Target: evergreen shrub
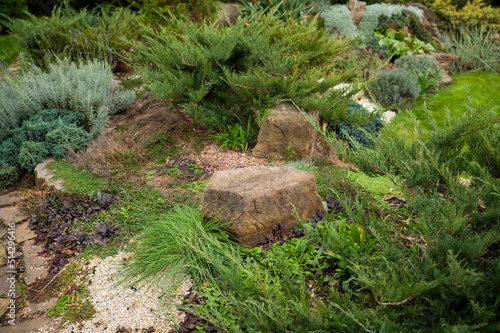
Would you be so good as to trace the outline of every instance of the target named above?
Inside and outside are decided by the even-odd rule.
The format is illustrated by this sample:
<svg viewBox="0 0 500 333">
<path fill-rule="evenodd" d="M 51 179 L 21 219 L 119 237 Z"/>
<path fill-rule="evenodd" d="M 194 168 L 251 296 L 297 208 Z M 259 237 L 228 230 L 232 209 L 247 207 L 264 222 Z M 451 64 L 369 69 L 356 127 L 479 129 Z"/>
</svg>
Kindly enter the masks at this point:
<svg viewBox="0 0 500 333">
<path fill-rule="evenodd" d="M 25 19 L 8 18 L 3 21 L 22 47 L 22 65 L 29 68 L 34 64 L 45 69 L 56 59 L 62 59 L 67 58 L 73 61 L 84 58 L 88 60 L 97 59 L 108 62 L 115 68 L 121 68 L 122 62 L 119 53 L 128 50 L 128 46 L 122 38 L 137 38 L 140 33 L 140 25 L 141 17 L 128 8 L 118 7 L 97 7 L 90 10 L 86 8 L 78 11 L 73 8 L 65 1 L 62 6 L 55 6 L 51 16 L 45 17 L 37 17 L 31 14 Z"/>
<path fill-rule="evenodd" d="M 161 15 L 178 17 L 185 16 L 191 20 L 201 22 L 206 18 L 210 18 L 216 13 L 219 6 L 217 1 L 209 0 L 139 0 L 138 5 L 145 16 L 145 20 L 150 24 L 158 24 L 158 22 L 164 23 Z"/>
<path fill-rule="evenodd" d="M 33 171 L 37 164 L 43 162 L 45 158 L 49 153 L 47 146 L 44 142 L 40 142 L 26 141 L 21 145 L 18 159 L 20 167 L 26 170 Z"/>
<path fill-rule="evenodd" d="M 192 22 L 173 18 L 168 20 L 181 34 L 172 34 L 167 28 L 161 27 L 157 30 L 147 28 L 144 37 L 147 44 L 130 41 L 134 50 L 131 54 L 132 65 L 145 79 L 150 90 L 160 98 L 185 104 L 185 110 L 206 126 L 223 131 L 227 126 L 244 121 L 253 113 L 257 119 L 268 108 L 283 100 L 291 100 L 303 109 L 323 111 L 323 116 L 330 120 L 342 116 L 342 107 L 356 91 L 347 92 L 329 89 L 352 76 L 355 69 L 325 77 L 325 65 L 333 55 L 339 54 L 352 47 L 354 41 L 332 38 L 323 30 L 317 30 L 317 19 L 298 21 L 289 20 L 284 24 L 275 10 L 265 15 L 259 13 L 238 21 L 235 25 L 221 30 L 213 24 L 198 25 Z"/>
<path fill-rule="evenodd" d="M 91 135 L 83 130 L 82 128 L 78 127 L 74 124 L 66 125 L 67 124 L 62 124 L 56 128 L 48 133 L 47 134 L 45 139 L 48 147 L 49 147 L 51 155 L 58 159 L 60 159 L 68 156 L 68 147 L 71 147 L 75 151 L 79 151 L 83 149 L 90 143 L 91 139 Z"/>
<path fill-rule="evenodd" d="M 374 143 L 372 139 L 378 137 L 379 133 L 383 126 L 383 121 L 379 115 L 374 115 L 360 104 L 353 102 L 347 109 L 348 117 L 348 121 L 337 121 L 329 123 L 329 128 L 334 131 L 340 139 L 348 141 L 354 140 L 366 147 L 373 147 Z M 367 123 L 358 123 L 360 119 L 372 119 Z"/>
<path fill-rule="evenodd" d="M 49 65 L 48 71 L 44 72 L 36 66 L 18 77 L 9 77 L 4 81 L 0 81 L 0 138 L 4 138 L 10 135 L 13 130 L 21 126 L 22 121 L 42 110 L 50 108 L 62 108 L 83 114 L 84 126 L 95 137 L 100 136 L 108 122 L 109 115 L 121 111 L 130 105 L 135 98 L 135 93 L 127 91 L 111 91 L 112 73 L 108 63 L 97 60 L 77 64 L 64 60 Z M 72 115 L 70 117 L 80 117 Z"/>
<path fill-rule="evenodd" d="M 22 126 L 12 131 L 12 136 L 0 140 L 0 165 L 2 168 L 2 184 L 7 184 L 12 185 L 20 174 L 19 168 L 31 173 L 36 165 L 44 160 L 47 155 L 51 155 L 57 158 L 62 158 L 67 156 L 69 147 L 76 151 L 82 150 L 89 144 L 92 137 L 90 133 L 85 132 L 81 126 L 83 123 L 83 115 L 78 113 L 62 109 L 49 109 L 41 111 L 23 122 Z"/>
<path fill-rule="evenodd" d="M 400 105 L 406 107 L 410 107 L 419 96 L 421 91 L 421 88 L 416 77 L 411 75 L 405 71 L 400 69 L 394 69 L 380 73 L 370 85 L 368 89 L 377 102 L 381 104 L 385 109 L 395 105 Z"/>
<path fill-rule="evenodd" d="M 270 12 L 274 10 L 279 13 L 284 20 L 290 18 L 298 20 L 302 19 L 304 12 L 308 12 L 311 6 L 308 1 L 300 0 L 240 0 L 242 7 L 239 9 L 243 17 L 248 16 L 257 12 L 264 13 Z"/>
</svg>

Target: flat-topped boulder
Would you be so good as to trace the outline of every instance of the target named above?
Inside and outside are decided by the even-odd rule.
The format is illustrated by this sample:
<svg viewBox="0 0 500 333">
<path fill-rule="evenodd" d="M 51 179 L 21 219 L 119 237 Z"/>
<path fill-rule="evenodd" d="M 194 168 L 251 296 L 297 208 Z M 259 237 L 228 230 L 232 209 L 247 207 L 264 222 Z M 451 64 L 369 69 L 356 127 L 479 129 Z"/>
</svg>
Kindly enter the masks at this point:
<svg viewBox="0 0 500 333">
<path fill-rule="evenodd" d="M 315 213 L 315 209 L 322 209 L 322 200 L 317 192 L 314 175 L 288 166 L 274 167 L 256 167 L 216 172 L 209 181 L 206 188 L 203 205 L 204 218 L 214 218 L 222 223 L 229 222 L 236 222 L 229 226 L 244 247 L 253 247 L 262 243 L 270 232 L 273 226 L 279 223 L 288 225 L 287 230 L 299 223 L 295 217 L 295 211 L 300 218 L 309 218 Z"/>
</svg>

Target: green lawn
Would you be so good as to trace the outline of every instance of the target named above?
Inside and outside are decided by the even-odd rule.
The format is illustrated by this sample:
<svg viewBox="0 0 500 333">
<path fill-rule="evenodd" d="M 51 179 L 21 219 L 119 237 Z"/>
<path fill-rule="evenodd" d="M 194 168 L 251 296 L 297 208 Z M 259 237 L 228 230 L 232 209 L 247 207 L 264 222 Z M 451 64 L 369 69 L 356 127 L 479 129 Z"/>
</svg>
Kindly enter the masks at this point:
<svg viewBox="0 0 500 333">
<path fill-rule="evenodd" d="M 498 94 L 500 90 L 500 74 L 481 72 L 468 72 L 466 73 L 459 73 L 453 76 L 453 84 L 446 88 L 440 90 L 435 94 L 427 98 L 420 98 L 414 105 L 411 110 L 420 122 L 423 133 L 429 135 L 432 130 L 430 123 L 424 111 L 424 103 L 436 119 L 438 126 L 443 124 L 446 116 L 447 108 L 453 115 L 459 115 L 463 113 L 467 110 L 464 106 L 467 102 L 466 83 L 468 88 L 471 98 L 474 103 L 478 102 L 482 105 L 489 103 L 493 105 L 500 105 L 500 98 Z M 397 134 L 412 137 L 414 132 L 414 125 L 407 111 L 403 109 L 396 117 L 393 122 L 393 126 L 397 127 Z"/>
<path fill-rule="evenodd" d="M 14 37 L 7 35 L 0 35 L 0 66 L 3 67 L 10 64 L 16 59 L 18 55 L 18 51 L 20 50 L 20 46 Z"/>
</svg>

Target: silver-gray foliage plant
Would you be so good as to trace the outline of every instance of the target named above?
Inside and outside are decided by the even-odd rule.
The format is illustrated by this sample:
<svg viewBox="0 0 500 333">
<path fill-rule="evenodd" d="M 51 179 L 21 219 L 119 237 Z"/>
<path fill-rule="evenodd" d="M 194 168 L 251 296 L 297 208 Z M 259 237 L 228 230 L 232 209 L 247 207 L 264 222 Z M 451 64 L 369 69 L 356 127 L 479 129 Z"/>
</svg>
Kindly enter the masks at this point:
<svg viewBox="0 0 500 333">
<path fill-rule="evenodd" d="M 366 38 L 372 36 L 374 31 L 379 23 L 379 19 L 382 17 L 390 18 L 395 15 L 401 15 L 405 11 L 412 13 L 421 22 L 423 18 L 423 11 L 417 7 L 389 4 L 375 4 L 367 6 L 365 13 L 357 28 L 353 23 L 349 9 L 344 5 L 337 5 L 327 6 L 322 2 L 320 8 L 322 11 L 320 16 L 324 21 L 325 27 L 331 29 L 335 27 L 342 33 L 348 37 L 355 37 L 358 33 Z"/>
<path fill-rule="evenodd" d="M 128 91 L 112 91 L 111 87 L 112 77 L 111 66 L 107 63 L 96 59 L 85 64 L 81 63 L 77 64 L 66 60 L 62 60 L 50 65 L 47 72 L 43 72 L 40 68 L 34 67 L 18 77 L 9 77 L 4 81 L 0 81 L 0 138 L 7 137 L 12 130 L 20 126 L 22 121 L 42 110 L 50 108 L 61 108 L 82 113 L 93 137 L 97 137 L 102 134 L 109 119 L 109 115 L 122 111 L 130 105 L 135 98 L 135 93 Z"/>
</svg>

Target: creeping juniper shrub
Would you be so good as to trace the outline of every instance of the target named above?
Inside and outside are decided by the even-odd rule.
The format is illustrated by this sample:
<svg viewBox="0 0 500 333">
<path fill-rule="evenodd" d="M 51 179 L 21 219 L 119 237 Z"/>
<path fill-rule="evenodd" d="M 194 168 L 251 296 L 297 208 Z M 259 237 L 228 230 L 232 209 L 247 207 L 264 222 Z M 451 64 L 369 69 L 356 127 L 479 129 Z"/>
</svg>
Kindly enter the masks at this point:
<svg viewBox="0 0 500 333">
<path fill-rule="evenodd" d="M 365 108 L 357 103 L 352 103 L 347 109 L 347 121 L 338 120 L 329 123 L 329 128 L 334 131 L 340 139 L 348 141 L 355 140 L 362 145 L 366 147 L 371 147 L 374 145 L 374 141 L 370 137 L 366 135 L 365 131 L 372 135 L 375 138 L 379 136 L 379 133 L 383 126 L 383 122 L 380 116 L 375 116 Z M 368 123 L 356 125 L 357 119 L 372 119 Z"/>
<path fill-rule="evenodd" d="M 421 88 L 416 77 L 408 74 L 405 70 L 395 69 L 394 70 L 383 72 L 379 74 L 369 87 L 371 93 L 377 102 L 381 104 L 385 108 L 397 106 L 410 107 L 419 96 L 421 91 Z"/>
<path fill-rule="evenodd" d="M 184 109 L 198 121 L 209 127 L 220 131 L 236 123 L 243 125 L 250 115 L 259 118 L 265 106 L 272 106 L 284 100 L 291 100 L 304 110 L 319 110 L 334 118 L 342 112 L 340 105 L 356 93 L 357 88 L 344 95 L 329 89 L 353 76 L 354 69 L 345 73 L 337 73 L 324 77 L 324 65 L 326 60 L 352 47 L 353 40 L 331 39 L 323 29 L 317 29 L 317 19 L 281 22 L 279 14 L 272 11 L 266 15 L 258 13 L 220 31 L 210 24 L 199 25 L 184 20 L 170 19 L 169 23 L 184 33 L 181 41 L 166 28 L 161 27 L 157 30 L 147 29 L 143 37 L 147 40 L 148 44 L 130 41 L 134 49 L 131 55 L 133 66 L 149 83 L 150 90 L 158 97 L 184 104 Z"/>
</svg>

